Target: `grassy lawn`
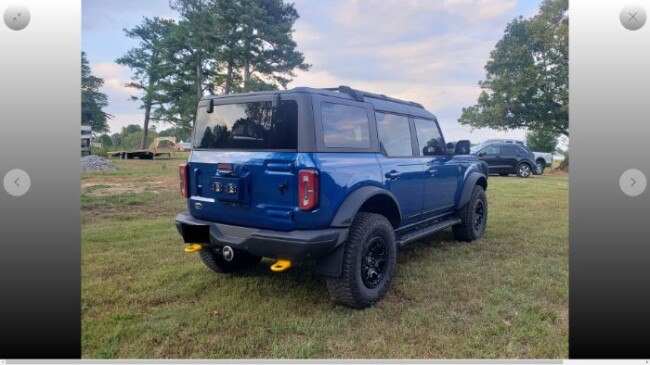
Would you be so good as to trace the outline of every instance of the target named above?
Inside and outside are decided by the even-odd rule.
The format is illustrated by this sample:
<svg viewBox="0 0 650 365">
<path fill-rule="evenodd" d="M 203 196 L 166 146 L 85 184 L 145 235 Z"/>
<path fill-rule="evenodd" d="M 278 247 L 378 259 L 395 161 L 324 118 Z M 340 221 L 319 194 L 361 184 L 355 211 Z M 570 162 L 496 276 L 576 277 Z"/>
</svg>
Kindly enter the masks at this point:
<svg viewBox="0 0 650 365">
<path fill-rule="evenodd" d="M 202 265 L 198 256 L 182 252 L 184 246 L 174 226 L 174 215 L 185 208 L 178 191 L 177 170 L 179 160 L 137 161 L 116 161 L 120 169 L 114 172 L 84 174 L 82 182 L 82 268 L 83 356 L 87 358 L 566 358 L 568 354 L 568 175 L 553 172 L 527 179 L 490 176 L 488 194 L 490 213 L 486 236 L 472 244 L 459 244 L 445 231 L 400 250 L 396 277 L 388 294 L 380 304 L 362 312 L 330 304 L 324 279 L 299 266 L 282 273 L 271 273 L 267 259 L 255 270 L 240 275 L 217 275 Z"/>
</svg>

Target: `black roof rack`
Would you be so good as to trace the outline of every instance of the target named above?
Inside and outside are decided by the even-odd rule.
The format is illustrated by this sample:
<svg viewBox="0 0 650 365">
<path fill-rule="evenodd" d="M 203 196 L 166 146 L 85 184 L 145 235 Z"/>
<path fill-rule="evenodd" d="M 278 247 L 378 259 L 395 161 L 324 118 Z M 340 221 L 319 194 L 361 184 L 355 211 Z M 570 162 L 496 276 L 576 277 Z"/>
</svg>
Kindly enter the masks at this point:
<svg viewBox="0 0 650 365">
<path fill-rule="evenodd" d="M 364 101 L 365 97 L 393 102 L 413 106 L 421 109 L 425 108 L 420 104 L 415 102 L 407 101 L 402 100 L 394 98 L 381 94 L 377 94 L 353 89 L 347 86 L 341 86 L 334 88 L 323 88 L 323 90 L 332 91 L 336 91 L 350 95 L 354 99 L 358 101 Z"/>
</svg>

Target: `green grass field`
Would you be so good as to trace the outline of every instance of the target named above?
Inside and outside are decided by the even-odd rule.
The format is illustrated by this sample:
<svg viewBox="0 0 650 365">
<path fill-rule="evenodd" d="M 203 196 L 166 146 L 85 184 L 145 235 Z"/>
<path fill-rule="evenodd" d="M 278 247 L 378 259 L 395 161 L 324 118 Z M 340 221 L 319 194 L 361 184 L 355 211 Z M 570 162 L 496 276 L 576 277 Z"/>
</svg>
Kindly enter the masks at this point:
<svg viewBox="0 0 650 365">
<path fill-rule="evenodd" d="M 88 358 L 567 358 L 568 350 L 568 175 L 551 173 L 526 179 L 490 176 L 488 194 L 490 213 L 486 236 L 472 244 L 456 243 L 450 232 L 443 232 L 400 250 L 396 276 L 385 299 L 376 306 L 363 312 L 334 305 L 329 301 L 324 279 L 299 266 L 282 273 L 271 273 L 267 259 L 257 269 L 240 275 L 219 275 L 209 271 L 195 254 L 186 254 L 173 222 L 176 213 L 185 209 L 178 192 L 177 167 L 181 159 L 152 161 L 116 161 L 120 168 L 117 172 L 84 174 L 82 181 L 82 285 L 83 357 Z"/>
</svg>

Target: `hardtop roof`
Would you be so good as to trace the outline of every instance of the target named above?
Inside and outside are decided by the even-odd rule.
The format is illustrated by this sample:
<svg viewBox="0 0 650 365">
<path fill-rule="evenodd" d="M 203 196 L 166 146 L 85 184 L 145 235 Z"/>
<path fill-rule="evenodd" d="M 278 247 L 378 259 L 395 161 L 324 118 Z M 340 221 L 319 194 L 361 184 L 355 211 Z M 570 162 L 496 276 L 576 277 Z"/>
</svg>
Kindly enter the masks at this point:
<svg viewBox="0 0 650 365">
<path fill-rule="evenodd" d="M 304 87 L 297 87 L 291 89 L 244 93 L 224 95 L 214 95 L 204 96 L 201 100 L 219 99 L 223 98 L 249 96 L 259 96 L 280 94 L 305 93 L 349 100 L 365 101 L 373 105 L 375 110 L 403 114 L 426 119 L 437 119 L 434 114 L 428 111 L 421 105 L 417 103 L 393 98 L 384 95 L 371 93 L 352 89 L 348 87 L 342 86 L 337 88 L 327 89 Z"/>
</svg>

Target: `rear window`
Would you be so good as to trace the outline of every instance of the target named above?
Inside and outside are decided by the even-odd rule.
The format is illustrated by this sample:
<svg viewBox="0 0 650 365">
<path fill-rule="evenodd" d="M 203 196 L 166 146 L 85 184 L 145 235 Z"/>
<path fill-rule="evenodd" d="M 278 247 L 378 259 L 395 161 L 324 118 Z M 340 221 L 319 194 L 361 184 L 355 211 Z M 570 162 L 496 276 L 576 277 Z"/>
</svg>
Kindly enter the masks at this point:
<svg viewBox="0 0 650 365">
<path fill-rule="evenodd" d="M 194 140 L 193 144 L 196 149 L 231 149 L 254 150 L 297 150 L 298 109 L 297 102 L 292 100 L 281 101 L 280 108 L 274 112 L 270 101 L 254 102 L 235 104 L 215 105 L 213 113 L 208 114 L 205 107 L 200 107 L 197 114 Z"/>
<path fill-rule="evenodd" d="M 321 106 L 322 116 L 322 124 L 324 139 L 324 143 L 326 147 L 356 148 L 370 148 L 369 120 L 365 108 L 324 102 Z"/>
</svg>

